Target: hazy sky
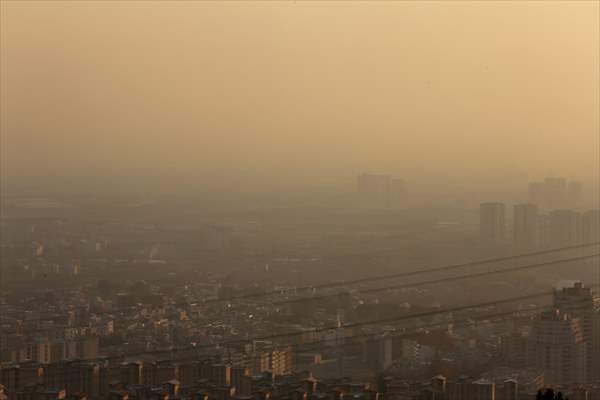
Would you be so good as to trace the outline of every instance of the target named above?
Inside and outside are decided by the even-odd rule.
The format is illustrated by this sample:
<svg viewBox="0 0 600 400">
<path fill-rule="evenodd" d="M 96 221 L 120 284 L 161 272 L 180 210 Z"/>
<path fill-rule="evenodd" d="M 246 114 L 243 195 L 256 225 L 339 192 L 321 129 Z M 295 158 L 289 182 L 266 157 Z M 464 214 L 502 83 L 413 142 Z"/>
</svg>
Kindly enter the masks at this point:
<svg viewBox="0 0 600 400">
<path fill-rule="evenodd" d="M 597 180 L 599 161 L 599 2 L 516 1 L 278 2 L 127 2 L 107 1 L 55 2 L 47 2 L 1 1 L 1 152 L 3 181 L 27 180 L 50 182 L 74 178 L 129 179 L 133 176 L 174 183 L 180 177 L 236 183 L 284 182 L 301 185 L 309 181 L 329 183 L 365 171 L 392 173 L 411 180 L 428 179 L 503 182 L 555 174 Z"/>
</svg>

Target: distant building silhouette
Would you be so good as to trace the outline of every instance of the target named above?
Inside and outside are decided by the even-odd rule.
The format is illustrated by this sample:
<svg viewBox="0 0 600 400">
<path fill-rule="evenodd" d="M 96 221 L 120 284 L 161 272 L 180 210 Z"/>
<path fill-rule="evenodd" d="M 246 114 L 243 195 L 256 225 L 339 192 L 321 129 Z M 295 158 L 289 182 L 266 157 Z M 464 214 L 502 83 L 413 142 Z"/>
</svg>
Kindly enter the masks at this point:
<svg viewBox="0 0 600 400">
<path fill-rule="evenodd" d="M 404 180 L 398 178 L 394 178 L 389 175 L 361 174 L 357 176 L 357 192 L 361 205 L 367 207 L 386 208 L 398 205 L 402 198 L 405 188 Z"/>
<path fill-rule="evenodd" d="M 583 189 L 581 183 L 577 181 L 569 181 L 565 178 L 557 177 L 555 178 L 546 178 L 540 182 L 531 182 L 528 188 L 530 201 L 538 205 L 543 209 L 548 210 L 552 209 L 576 207 L 581 203 Z"/>
<path fill-rule="evenodd" d="M 591 243 L 600 241 L 600 209 L 595 209 L 583 213 L 582 218 L 582 241 L 585 243 Z"/>
<path fill-rule="evenodd" d="M 571 245 L 575 245 L 581 243 L 581 217 L 579 213 L 572 210 L 563 209 L 561 210 L 552 210 L 544 220 L 544 242 L 547 247 L 558 247 Z"/>
<path fill-rule="evenodd" d="M 513 233 L 514 243 L 516 247 L 525 249 L 537 247 L 539 243 L 539 228 L 540 221 L 538 217 L 538 209 L 537 205 L 531 204 L 516 204 L 513 209 Z"/>
<path fill-rule="evenodd" d="M 491 203 L 482 203 L 480 206 L 480 238 L 485 241 L 498 243 L 503 241 L 505 237 L 506 224 L 505 219 L 505 205 L 501 203 L 489 202 Z"/>
</svg>

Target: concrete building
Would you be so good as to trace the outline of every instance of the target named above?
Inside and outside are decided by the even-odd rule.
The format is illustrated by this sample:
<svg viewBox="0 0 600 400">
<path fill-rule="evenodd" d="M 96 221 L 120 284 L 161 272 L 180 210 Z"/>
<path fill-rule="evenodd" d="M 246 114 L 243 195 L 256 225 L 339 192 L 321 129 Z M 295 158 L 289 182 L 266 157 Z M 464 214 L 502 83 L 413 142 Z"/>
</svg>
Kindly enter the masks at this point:
<svg viewBox="0 0 600 400">
<path fill-rule="evenodd" d="M 505 220 L 505 204 L 492 202 L 490 203 L 482 203 L 480 206 L 480 238 L 487 242 L 501 243 L 505 238 L 506 223 Z"/>
<path fill-rule="evenodd" d="M 550 212 L 545 220 L 544 233 L 545 247 L 559 247 L 579 244 L 582 242 L 581 237 L 581 217 L 578 212 L 571 210 L 564 209 L 562 210 L 554 210 Z"/>
<path fill-rule="evenodd" d="M 535 348 L 535 367 L 544 373 L 546 382 L 553 384 L 580 382 L 585 382 L 587 376 L 586 353 L 582 320 L 556 310 L 544 313 L 534 321 L 532 336 L 532 344 Z"/>
<path fill-rule="evenodd" d="M 480 379 L 476 380 L 466 377 L 462 377 L 455 380 L 447 382 L 446 387 L 447 385 L 446 400 L 496 400 L 496 385 L 492 382 L 486 379 Z"/>
<path fill-rule="evenodd" d="M 542 181 L 538 182 L 531 182 L 528 189 L 530 201 L 545 210 L 564 208 L 570 208 L 577 207 L 581 204 L 583 190 L 582 185 L 579 181 L 570 180 L 560 177 L 553 177 L 551 178 L 546 178 Z"/>
<path fill-rule="evenodd" d="M 382 336 L 380 337 L 375 337 L 365 342 L 364 351 L 364 359 L 368 364 L 371 369 L 377 373 L 380 373 L 390 367 L 393 361 L 393 343 L 391 337 Z"/>
<path fill-rule="evenodd" d="M 572 316 L 576 317 L 580 320 L 585 350 L 585 356 L 586 372 L 583 382 L 594 382 L 600 380 L 600 297 L 589 288 L 584 286 L 582 282 L 576 282 L 573 286 L 554 291 L 553 298 L 553 306 L 563 314 L 567 313 Z"/>
<path fill-rule="evenodd" d="M 600 209 L 595 209 L 583 213 L 581 218 L 582 226 L 582 243 L 592 243 L 600 241 Z"/>
<path fill-rule="evenodd" d="M 61 361 L 63 362 L 54 363 L 44 366 L 43 377 L 45 388 L 55 388 L 64 389 L 68 395 L 79 393 L 86 393 L 91 397 L 95 397 L 99 395 L 100 374 L 100 369 L 97 364 L 78 361 Z"/>
<path fill-rule="evenodd" d="M 515 332 L 501 337 L 500 347 L 501 357 L 505 364 L 512 367 L 525 367 L 530 360 L 529 354 L 530 346 L 530 340 L 529 336 L 525 335 L 521 332 Z"/>
<path fill-rule="evenodd" d="M 467 398 L 471 400 L 496 400 L 496 387 L 494 383 L 489 380 L 485 379 L 479 379 L 472 382 L 469 386 L 468 396 Z"/>
<path fill-rule="evenodd" d="M 291 373 L 292 369 L 293 352 L 291 346 L 286 348 L 272 351 L 270 355 L 271 363 L 271 371 L 273 375 L 285 375 Z"/>
<path fill-rule="evenodd" d="M 529 249 L 537 247 L 539 243 L 539 226 L 540 222 L 538 216 L 538 207 L 534 204 L 518 204 L 513 206 L 513 240 L 516 247 L 523 249 Z"/>
</svg>

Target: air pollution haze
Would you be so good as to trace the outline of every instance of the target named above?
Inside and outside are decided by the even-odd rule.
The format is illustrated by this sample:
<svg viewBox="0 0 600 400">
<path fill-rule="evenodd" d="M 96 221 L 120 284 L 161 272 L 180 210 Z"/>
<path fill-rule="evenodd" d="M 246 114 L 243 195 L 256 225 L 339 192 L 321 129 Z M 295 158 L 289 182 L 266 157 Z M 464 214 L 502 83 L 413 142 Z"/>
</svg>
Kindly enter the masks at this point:
<svg viewBox="0 0 600 400">
<path fill-rule="evenodd" d="M 600 400 L 600 1 L 108 1 L 0 1 L 0 400 Z"/>
<path fill-rule="evenodd" d="M 594 1 L 472 2 L 311 2 L 1 1 L 1 148 L 3 185 L 68 189 L 77 183 L 103 191 L 119 188 L 176 191 L 191 187 L 300 190 L 315 186 L 345 187 L 362 171 L 400 175 L 414 186 L 504 191 L 546 175 L 574 176 L 592 186 L 598 179 L 599 127 L 599 3 Z"/>
</svg>

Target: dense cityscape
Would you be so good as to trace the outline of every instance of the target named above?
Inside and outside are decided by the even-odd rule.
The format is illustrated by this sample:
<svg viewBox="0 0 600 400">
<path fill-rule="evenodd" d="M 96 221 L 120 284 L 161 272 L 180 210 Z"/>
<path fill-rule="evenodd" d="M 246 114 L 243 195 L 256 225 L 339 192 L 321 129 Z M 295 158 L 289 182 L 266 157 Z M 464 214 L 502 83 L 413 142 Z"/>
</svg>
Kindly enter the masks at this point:
<svg viewBox="0 0 600 400">
<path fill-rule="evenodd" d="M 294 399 L 351 397 L 358 399 L 534 399 L 538 391 L 551 388 L 575 399 L 596 399 L 600 394 L 600 299 L 597 291 L 600 275 L 598 260 L 600 210 L 583 208 L 582 184 L 559 177 L 530 184 L 526 202 L 514 204 L 512 214 L 502 202 L 482 202 L 477 213 L 464 209 L 432 210 L 417 217 L 402 214 L 403 201 L 411 196 L 404 183 L 387 175 L 360 174 L 349 209 L 289 209 L 274 218 L 272 210 L 241 211 L 199 224 L 189 216 L 168 214 L 171 221 L 139 222 L 156 204 L 82 205 L 67 207 L 57 200 L 5 198 L 2 225 L 1 379 L 5 399 L 115 398 Z M 339 278 L 334 266 L 347 267 L 352 260 L 372 266 L 370 275 L 364 272 Z M 401 259 L 419 265 L 431 248 L 444 248 L 444 255 L 429 257 L 430 267 L 399 269 L 393 265 Z M 129 215 L 117 221 L 100 214 L 119 210 Z M 397 246 L 370 248 L 369 241 L 381 247 L 394 242 Z M 277 246 L 269 247 L 274 235 L 279 235 Z"/>
<path fill-rule="evenodd" d="M 0 400 L 600 400 L 600 0 L 227 0 L 0 0 Z"/>
</svg>

